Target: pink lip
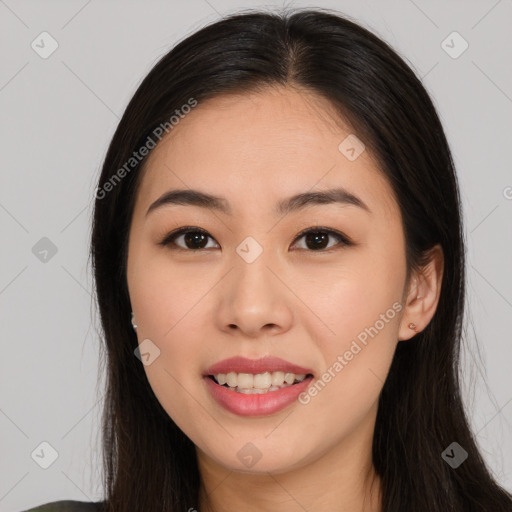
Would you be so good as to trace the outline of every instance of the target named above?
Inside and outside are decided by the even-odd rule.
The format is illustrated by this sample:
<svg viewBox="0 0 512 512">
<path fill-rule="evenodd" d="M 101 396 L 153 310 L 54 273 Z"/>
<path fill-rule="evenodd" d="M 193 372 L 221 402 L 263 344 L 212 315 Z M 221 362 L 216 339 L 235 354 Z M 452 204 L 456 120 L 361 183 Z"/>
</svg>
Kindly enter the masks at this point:
<svg viewBox="0 0 512 512">
<path fill-rule="evenodd" d="M 263 394 L 245 394 L 230 390 L 229 388 L 217 384 L 214 380 L 206 375 L 203 379 L 206 383 L 208 389 L 211 394 L 217 403 L 232 413 L 243 416 L 261 416 L 271 414 L 280 411 L 295 401 L 301 393 L 305 391 L 309 385 L 313 381 L 313 377 L 308 377 L 299 383 L 274 391 L 269 391 Z M 300 373 L 309 373 L 306 371 Z"/>
<path fill-rule="evenodd" d="M 220 361 L 207 369 L 204 375 L 216 375 L 221 373 L 226 374 L 230 372 L 258 374 L 268 372 L 282 371 L 297 374 L 313 374 L 312 370 L 291 363 L 279 358 L 268 356 L 255 360 L 250 359 L 243 357 L 234 357 Z"/>
</svg>

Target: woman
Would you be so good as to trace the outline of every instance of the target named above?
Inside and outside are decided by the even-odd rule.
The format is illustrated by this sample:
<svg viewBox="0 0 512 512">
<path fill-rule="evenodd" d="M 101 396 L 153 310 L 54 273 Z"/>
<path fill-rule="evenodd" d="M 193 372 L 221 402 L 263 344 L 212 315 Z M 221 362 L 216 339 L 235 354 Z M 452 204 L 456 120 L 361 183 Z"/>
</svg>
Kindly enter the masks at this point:
<svg viewBox="0 0 512 512">
<path fill-rule="evenodd" d="M 276 510 L 418 512 L 512 511 L 512 497 L 494 481 L 476 445 L 461 400 L 458 373 L 465 286 L 464 247 L 458 187 L 450 150 L 432 101 L 413 72 L 388 45 L 362 27 L 336 14 L 319 9 L 278 14 L 246 12 L 213 23 L 181 42 L 158 62 L 135 93 L 110 144 L 96 193 L 91 252 L 105 342 L 108 383 L 103 423 L 106 500 L 94 505 L 104 511 L 179 511 Z M 65 510 L 86 510 L 76 501 Z"/>
</svg>

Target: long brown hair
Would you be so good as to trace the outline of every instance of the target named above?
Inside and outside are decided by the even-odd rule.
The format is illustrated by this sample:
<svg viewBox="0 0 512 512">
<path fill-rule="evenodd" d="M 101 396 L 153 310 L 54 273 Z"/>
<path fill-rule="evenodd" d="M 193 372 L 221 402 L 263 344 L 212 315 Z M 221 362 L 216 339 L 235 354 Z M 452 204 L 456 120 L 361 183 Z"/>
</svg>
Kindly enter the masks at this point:
<svg viewBox="0 0 512 512">
<path fill-rule="evenodd" d="M 105 511 L 183 511 L 197 507 L 200 479 L 194 445 L 166 413 L 154 395 L 140 361 L 133 355 L 138 343 L 130 322 L 130 301 L 126 280 L 127 241 L 140 174 L 145 158 L 127 169 L 126 163 L 160 125 L 193 97 L 197 102 L 229 92 L 250 92 L 272 85 L 296 85 L 327 98 L 343 119 L 347 119 L 379 163 L 395 192 L 401 210 L 406 241 L 408 270 L 421 266 L 433 245 L 442 245 L 445 263 L 440 302 L 431 323 L 411 342 L 399 342 L 380 398 L 373 443 L 373 463 L 382 480 L 383 512 L 429 512 L 512 511 L 512 497 L 494 481 L 476 445 L 462 403 L 459 381 L 459 355 L 465 296 L 465 255 L 459 193 L 454 166 L 446 137 L 432 101 L 414 72 L 386 43 L 351 20 L 323 9 L 275 13 L 255 11 L 235 14 L 208 25 L 180 42 L 153 67 L 129 102 L 110 144 L 99 179 L 91 237 L 91 254 L 102 329 L 106 383 L 103 428 Z M 440 454 L 455 440 L 468 454 L 467 460 L 454 470 Z"/>
</svg>

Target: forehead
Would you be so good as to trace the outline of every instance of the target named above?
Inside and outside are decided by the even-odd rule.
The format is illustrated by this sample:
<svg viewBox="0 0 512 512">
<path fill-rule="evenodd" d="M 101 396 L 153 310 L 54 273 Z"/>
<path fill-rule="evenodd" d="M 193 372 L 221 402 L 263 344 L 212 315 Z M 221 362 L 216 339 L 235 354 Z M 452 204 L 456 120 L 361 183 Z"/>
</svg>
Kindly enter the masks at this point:
<svg viewBox="0 0 512 512">
<path fill-rule="evenodd" d="M 350 125 L 339 117 L 326 99 L 314 94 L 287 88 L 270 89 L 250 94 L 234 94 L 219 96 L 200 103 L 167 134 L 148 157 L 137 199 L 137 207 L 146 211 L 149 204 L 166 191 L 175 188 L 192 188 L 228 198 L 234 209 L 242 214 L 260 212 L 284 197 L 312 190 L 342 186 L 360 196 L 367 203 L 376 203 L 388 213 L 393 213 L 396 208 L 393 191 L 380 169 L 377 161 L 366 148 L 356 159 L 349 160 L 342 150 L 346 140 L 352 141 L 355 134 Z"/>
</svg>

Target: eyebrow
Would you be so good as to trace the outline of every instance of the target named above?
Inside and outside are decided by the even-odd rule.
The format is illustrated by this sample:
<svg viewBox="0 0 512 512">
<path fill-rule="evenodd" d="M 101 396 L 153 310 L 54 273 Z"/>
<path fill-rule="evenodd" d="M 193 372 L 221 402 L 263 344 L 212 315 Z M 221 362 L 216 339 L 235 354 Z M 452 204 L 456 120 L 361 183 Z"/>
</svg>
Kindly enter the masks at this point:
<svg viewBox="0 0 512 512">
<path fill-rule="evenodd" d="M 301 193 L 288 198 L 277 203 L 274 209 L 275 215 L 284 215 L 293 211 L 297 211 L 313 205 L 324 204 L 339 204 L 356 206 L 370 213 L 372 212 L 367 205 L 359 198 L 342 187 L 322 191 Z M 190 189 L 169 190 L 161 196 L 149 206 L 146 215 L 166 205 L 184 205 L 195 206 L 215 210 L 232 216 L 232 210 L 228 201 L 224 198 L 216 196 L 196 190 Z"/>
</svg>

